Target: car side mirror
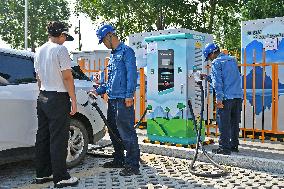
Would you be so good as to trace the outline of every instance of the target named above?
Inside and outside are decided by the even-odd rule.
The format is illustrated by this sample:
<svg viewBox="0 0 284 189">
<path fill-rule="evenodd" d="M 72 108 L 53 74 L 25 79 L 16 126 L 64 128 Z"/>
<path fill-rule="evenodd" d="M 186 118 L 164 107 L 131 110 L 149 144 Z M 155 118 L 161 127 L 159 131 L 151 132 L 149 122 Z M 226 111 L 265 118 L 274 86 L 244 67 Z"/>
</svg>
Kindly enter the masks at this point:
<svg viewBox="0 0 284 189">
<path fill-rule="evenodd" d="M 78 103 L 82 105 L 85 105 L 88 101 L 89 96 L 88 96 L 87 92 L 81 89 L 82 90 L 78 90 L 76 93 L 77 104 Z"/>
</svg>

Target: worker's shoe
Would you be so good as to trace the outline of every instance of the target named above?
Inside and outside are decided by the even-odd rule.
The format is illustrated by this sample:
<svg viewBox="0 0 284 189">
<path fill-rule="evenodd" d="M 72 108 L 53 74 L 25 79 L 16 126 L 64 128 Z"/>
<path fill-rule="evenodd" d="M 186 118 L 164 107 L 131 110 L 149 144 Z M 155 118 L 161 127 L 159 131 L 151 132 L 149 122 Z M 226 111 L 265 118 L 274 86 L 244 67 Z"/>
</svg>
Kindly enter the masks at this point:
<svg viewBox="0 0 284 189">
<path fill-rule="evenodd" d="M 57 188 L 61 188 L 69 186 L 76 186 L 79 182 L 78 183 L 78 178 L 74 177 L 71 177 L 71 178 L 64 180 L 62 180 L 54 184 L 54 187 Z"/>
<path fill-rule="evenodd" d="M 212 152 L 216 154 L 230 155 L 231 153 L 231 151 L 220 148 L 216 149 L 213 149 Z"/>
<path fill-rule="evenodd" d="M 139 168 L 127 167 L 126 167 L 119 173 L 120 176 L 124 176 L 139 175 L 140 173 Z"/>
<path fill-rule="evenodd" d="M 53 175 L 51 175 L 47 177 L 38 177 L 35 179 L 35 183 L 37 184 L 41 184 L 46 183 L 52 181 L 53 181 Z"/>
<path fill-rule="evenodd" d="M 237 152 L 238 154 L 239 150 L 237 145 L 236 147 L 232 147 L 231 150 L 231 152 Z"/>
<path fill-rule="evenodd" d="M 107 162 L 103 164 L 103 168 L 124 168 L 124 164 L 120 162 L 112 161 L 108 162 Z"/>
</svg>

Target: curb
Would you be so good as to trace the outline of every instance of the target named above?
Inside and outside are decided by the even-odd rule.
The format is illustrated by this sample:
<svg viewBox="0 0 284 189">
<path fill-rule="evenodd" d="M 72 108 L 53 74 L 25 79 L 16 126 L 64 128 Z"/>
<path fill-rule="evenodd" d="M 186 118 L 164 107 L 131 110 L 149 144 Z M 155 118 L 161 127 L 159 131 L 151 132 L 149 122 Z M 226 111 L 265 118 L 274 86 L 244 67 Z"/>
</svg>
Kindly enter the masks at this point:
<svg viewBox="0 0 284 189">
<path fill-rule="evenodd" d="M 277 174 L 284 174 L 284 161 L 250 156 L 237 155 L 236 153 L 233 153 L 229 156 L 225 155 L 213 154 L 210 152 L 207 153 L 213 158 L 213 160 L 217 163 L 228 166 L 232 166 L 237 167 L 261 171 L 269 172 Z M 145 153 L 154 154 L 172 157 L 186 159 L 190 159 L 194 156 L 195 150 L 193 149 L 171 146 L 147 143 L 143 143 L 139 143 L 141 153 Z M 199 161 L 209 163 L 208 159 L 203 155 L 201 150 L 196 161 Z M 99 141 L 99 145 L 103 145 L 108 144 L 112 141 L 103 139 Z"/>
</svg>

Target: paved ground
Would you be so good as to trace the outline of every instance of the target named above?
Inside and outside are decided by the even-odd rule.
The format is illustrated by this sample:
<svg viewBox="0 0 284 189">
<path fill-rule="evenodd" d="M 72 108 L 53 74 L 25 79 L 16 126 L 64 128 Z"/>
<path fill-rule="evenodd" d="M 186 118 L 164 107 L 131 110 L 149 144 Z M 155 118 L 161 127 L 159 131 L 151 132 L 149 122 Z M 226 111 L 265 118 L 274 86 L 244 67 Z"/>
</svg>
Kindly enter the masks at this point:
<svg viewBox="0 0 284 189">
<path fill-rule="evenodd" d="M 218 142 L 217 138 L 213 138 L 216 143 L 214 144 L 204 146 L 205 149 L 213 156 L 215 161 L 222 164 L 227 164 L 233 166 L 251 169 L 256 170 L 272 172 L 277 173 L 284 173 L 284 142 L 276 142 L 266 141 L 262 144 L 260 140 L 248 140 L 244 141 L 240 138 L 239 153 L 233 153 L 229 156 L 217 155 L 212 154 L 211 152 L 213 148 L 218 148 Z M 163 145 L 148 144 L 142 143 L 143 139 L 147 138 L 146 130 L 137 130 L 139 137 L 140 148 L 142 152 L 153 154 L 157 154 L 162 155 L 187 159 L 191 159 L 195 151 L 195 149 Z M 199 157 L 199 161 L 207 161 L 207 158 L 201 155 Z M 104 136 L 105 143 L 109 142 L 108 136 Z M 213 139 L 211 138 L 206 138 L 206 140 Z"/>
<path fill-rule="evenodd" d="M 219 178 L 207 178 L 197 177 L 189 173 L 188 168 L 190 164 L 194 150 L 180 147 L 176 147 L 163 145 L 145 144 L 142 142 L 145 137 L 145 131 L 138 130 L 140 147 L 142 152 L 141 175 L 126 177 L 122 177 L 118 175 L 120 169 L 105 169 L 101 167 L 103 163 L 110 160 L 109 158 L 95 157 L 90 155 L 78 166 L 70 170 L 71 174 L 80 178 L 80 182 L 78 186 L 73 188 L 111 189 L 138 188 L 185 188 L 189 189 L 194 188 L 243 188 L 247 189 L 252 188 L 260 189 L 269 188 L 273 189 L 284 188 L 284 143 L 271 143 L 267 141 L 264 144 L 257 141 L 241 141 L 240 152 L 227 156 L 218 155 L 213 157 L 217 162 L 221 163 L 231 172 L 228 176 Z M 35 175 L 34 166 L 32 161 L 26 161 L 0 166 L 0 189 L 17 188 L 29 189 L 48 188 L 53 188 L 53 183 L 48 183 L 41 185 L 31 184 Z M 213 167 L 207 163 L 205 158 L 201 155 L 198 159 L 205 162 L 197 162 L 198 170 L 201 168 L 206 172 L 219 172 Z M 112 148 L 108 148 L 102 151 L 94 151 L 95 154 L 110 155 L 112 152 Z M 217 144 L 204 147 L 209 151 L 213 148 L 217 148 Z M 109 143 L 108 135 L 100 143 Z"/>
<path fill-rule="evenodd" d="M 251 156 L 275 160 L 284 160 L 284 142 L 264 141 L 266 142 L 262 143 L 261 140 L 256 140 L 258 139 L 252 140 L 248 138 L 247 137 L 246 141 L 240 138 L 240 147 L 239 145 L 240 152 L 236 155 L 241 156 Z M 144 130 L 137 130 L 137 131 L 139 138 L 139 143 L 143 145 L 143 139 L 147 138 L 147 132 L 144 128 Z M 210 145 L 204 147 L 207 149 L 210 153 L 213 148 L 217 148 L 218 142 L 217 138 L 215 137 L 206 137 L 206 140 L 212 139 L 215 141 L 215 145 Z M 107 134 L 104 138 L 105 140 L 109 140 Z"/>
<path fill-rule="evenodd" d="M 133 189 L 139 188 L 143 189 L 150 188 L 222 188 L 251 188 L 260 189 L 269 188 L 273 189 L 284 188 L 284 174 L 275 174 L 247 169 L 226 166 L 231 171 L 230 175 L 220 178 L 207 178 L 197 177 L 189 173 L 188 168 L 191 160 L 143 153 L 142 157 L 143 162 L 141 165 L 141 175 L 126 177 L 122 177 L 118 175 L 120 169 L 105 169 L 101 167 L 103 163 L 110 160 L 109 158 L 102 158 L 94 157 L 89 155 L 81 165 L 70 170 L 71 174 L 80 178 L 80 182 L 78 186 L 73 188 L 90 188 L 101 189 L 105 188 L 110 189 L 120 189 L 124 188 Z M 32 161 L 26 161 L 24 162 L 16 163 L 3 166 L 0 167 L 1 171 L 0 176 L 0 189 L 17 188 L 29 189 L 48 188 L 53 188 L 52 182 L 40 185 L 31 184 L 35 173 Z M 198 166 L 208 169 L 208 171 L 213 170 L 212 166 L 205 163 L 198 162 Z"/>
</svg>

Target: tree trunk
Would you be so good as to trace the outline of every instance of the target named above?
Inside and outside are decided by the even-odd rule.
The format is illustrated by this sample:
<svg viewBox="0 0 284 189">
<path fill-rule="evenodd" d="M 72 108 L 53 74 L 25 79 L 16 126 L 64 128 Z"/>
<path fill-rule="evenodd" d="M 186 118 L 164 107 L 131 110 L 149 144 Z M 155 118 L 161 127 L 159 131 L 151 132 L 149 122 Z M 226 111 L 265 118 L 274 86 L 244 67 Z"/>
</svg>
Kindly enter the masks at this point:
<svg viewBox="0 0 284 189">
<path fill-rule="evenodd" d="M 205 7 L 203 2 L 202 1 L 202 5 L 201 9 L 202 13 L 203 27 L 203 31 L 205 31 L 206 25 L 205 27 L 206 19 L 205 11 L 206 9 L 206 5 Z"/>
<path fill-rule="evenodd" d="M 213 30 L 213 26 L 214 16 L 216 12 L 216 7 L 217 1 L 215 0 L 210 0 L 210 1 L 209 3 L 211 8 L 210 9 L 209 22 L 208 31 L 209 33 L 213 33 L 212 30 Z"/>
<path fill-rule="evenodd" d="M 30 44 L 31 45 L 30 48 L 31 48 L 31 52 L 35 52 L 35 47 L 36 49 L 35 44 L 33 39 L 31 39 Z M 32 38 L 32 37 L 31 36 L 31 38 Z M 29 44 L 29 43 L 28 42 L 28 44 Z"/>
<path fill-rule="evenodd" d="M 164 21 L 162 7 L 157 7 L 157 12 L 158 12 L 156 24 L 157 30 L 164 30 L 164 22 L 163 24 Z"/>
</svg>

